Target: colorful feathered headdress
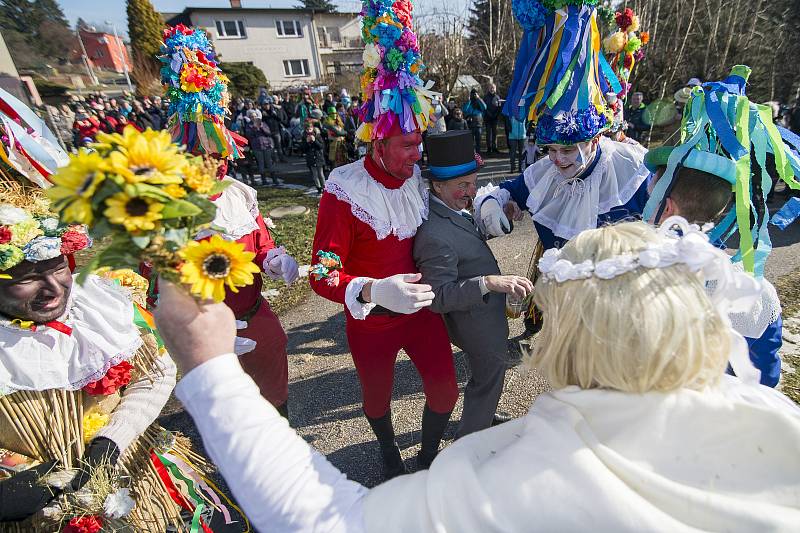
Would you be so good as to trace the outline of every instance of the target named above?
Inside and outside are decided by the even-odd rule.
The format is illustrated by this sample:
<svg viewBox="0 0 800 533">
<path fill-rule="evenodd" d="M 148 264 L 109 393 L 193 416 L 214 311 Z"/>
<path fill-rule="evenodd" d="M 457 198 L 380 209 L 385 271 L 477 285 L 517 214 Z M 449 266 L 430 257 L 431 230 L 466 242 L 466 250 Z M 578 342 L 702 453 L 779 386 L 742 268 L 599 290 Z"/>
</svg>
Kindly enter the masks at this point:
<svg viewBox="0 0 800 533">
<path fill-rule="evenodd" d="M 430 90 L 432 83 L 426 85 L 419 76 L 424 68 L 416 35 L 412 29 L 412 2 L 408 0 L 362 0 L 362 36 L 366 46 L 363 55 L 364 67 L 361 74 L 361 87 L 364 103 L 359 111 L 362 123 L 357 132 L 357 137 L 365 143 L 398 134 L 426 130 L 432 113 L 431 99 L 437 94 Z"/>
<path fill-rule="evenodd" d="M 206 33 L 202 29 L 189 27 L 179 24 L 165 29 L 159 59 L 163 64 L 160 71 L 166 97 L 169 101 L 169 128 L 173 141 L 186 146 L 188 152 L 197 155 L 207 154 L 227 158 L 237 158 L 241 156 L 232 135 L 223 125 L 228 101 L 227 85 L 229 81 L 219 68 L 215 53 Z"/>
<path fill-rule="evenodd" d="M 681 128 L 681 143 L 673 147 L 662 147 L 648 154 L 646 162 L 651 170 L 663 165 L 667 168 L 657 183 L 644 210 L 643 219 L 649 220 L 657 213 L 672 187 L 677 170 L 683 166 L 704 171 L 730 182 L 735 196 L 735 204 L 710 234 L 712 241 L 729 239 L 737 230 L 739 234 L 739 251 L 733 260 L 742 262 L 746 271 L 762 277 L 765 261 L 772 248 L 767 225 L 770 220 L 766 199 L 772 187 L 772 178 L 782 179 L 791 189 L 800 189 L 800 156 L 797 151 L 800 147 L 800 137 L 774 124 L 771 106 L 752 103 L 744 93 L 751 68 L 740 65 L 734 67 L 728 77 L 719 82 L 706 83 L 693 89 L 684 110 Z"/>
<path fill-rule="evenodd" d="M 524 32 L 522 43 L 516 60 L 513 79 L 504 111 L 506 115 L 529 121 L 536 125 L 537 144 L 573 144 L 589 140 L 608 129 L 612 120 L 604 95 L 619 83 L 600 51 L 600 34 L 598 29 L 596 7 L 598 0 L 512 0 L 512 9 Z"/>
</svg>

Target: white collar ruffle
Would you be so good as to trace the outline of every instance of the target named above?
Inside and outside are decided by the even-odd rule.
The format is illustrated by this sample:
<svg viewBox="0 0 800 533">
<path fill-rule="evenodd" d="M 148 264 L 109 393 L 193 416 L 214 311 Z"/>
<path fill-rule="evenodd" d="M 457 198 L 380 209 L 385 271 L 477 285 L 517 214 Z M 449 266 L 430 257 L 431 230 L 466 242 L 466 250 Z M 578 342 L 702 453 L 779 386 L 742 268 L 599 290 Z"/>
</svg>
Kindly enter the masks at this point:
<svg viewBox="0 0 800 533">
<path fill-rule="evenodd" d="M 601 136 L 600 143 L 600 158 L 590 175 L 582 179 L 566 180 L 548 158 L 543 158 L 527 168 L 524 173 L 524 179 L 529 192 L 527 207 L 533 219 L 548 228 L 558 237 L 569 240 L 582 231 L 596 228 L 598 216 L 627 203 L 650 174 L 643 162 L 647 151 L 642 146 L 616 142 Z"/>
<path fill-rule="evenodd" d="M 216 216 L 212 223 L 212 227 L 200 231 L 195 239 L 202 239 L 217 234 L 230 241 L 235 241 L 259 229 L 257 218 L 260 213 L 258 206 L 257 193 L 254 188 L 226 176 L 225 180 L 231 183 L 214 202 L 217 208 Z"/>
<path fill-rule="evenodd" d="M 111 367 L 131 358 L 142 344 L 140 333 L 134 323 L 133 307 L 128 295 L 110 281 L 90 275 L 82 287 L 75 282 L 72 288 L 68 310 L 60 320 L 72 329 L 71 336 L 47 327 L 40 327 L 33 331 L 18 328 L 5 319 L 0 324 L 0 394 L 9 394 L 19 390 L 31 390 L 38 391 L 52 389 L 76 390 L 104 376 Z"/>
<path fill-rule="evenodd" d="M 394 235 L 401 240 L 413 237 L 416 233 L 417 229 L 428 216 L 428 191 L 421 178 L 419 168 L 415 166 L 414 175 L 408 179 L 397 189 L 389 189 L 374 179 L 364 167 L 364 159 L 334 169 L 326 183 L 325 190 L 350 205 L 352 214 L 359 220 L 370 226 L 375 232 L 378 240 Z"/>
</svg>

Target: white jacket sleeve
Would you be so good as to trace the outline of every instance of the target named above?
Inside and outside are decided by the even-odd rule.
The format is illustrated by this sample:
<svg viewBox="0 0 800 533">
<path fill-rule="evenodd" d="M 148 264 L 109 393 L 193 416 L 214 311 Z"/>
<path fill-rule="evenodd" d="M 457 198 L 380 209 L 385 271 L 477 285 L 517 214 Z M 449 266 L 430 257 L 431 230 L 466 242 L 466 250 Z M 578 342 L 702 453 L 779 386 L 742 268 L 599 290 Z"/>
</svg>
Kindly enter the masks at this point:
<svg viewBox="0 0 800 533">
<path fill-rule="evenodd" d="M 171 358 L 165 353 L 155 361 L 157 368 L 149 375 L 129 384 L 122 393 L 121 402 L 113 412 L 109 423 L 97 432 L 96 437 L 105 437 L 113 441 L 123 451 L 156 420 L 175 386 L 176 380 L 176 367 Z"/>
<path fill-rule="evenodd" d="M 244 373 L 234 353 L 217 357 L 190 371 L 177 385 L 176 394 L 191 415 L 202 436 L 205 449 L 224 477 L 235 497 L 254 526 L 258 531 L 303 532 L 336 532 L 359 533 L 364 532 L 362 500 L 369 490 L 350 480 L 296 434 L 274 408 L 261 396 L 255 383 Z"/>
</svg>

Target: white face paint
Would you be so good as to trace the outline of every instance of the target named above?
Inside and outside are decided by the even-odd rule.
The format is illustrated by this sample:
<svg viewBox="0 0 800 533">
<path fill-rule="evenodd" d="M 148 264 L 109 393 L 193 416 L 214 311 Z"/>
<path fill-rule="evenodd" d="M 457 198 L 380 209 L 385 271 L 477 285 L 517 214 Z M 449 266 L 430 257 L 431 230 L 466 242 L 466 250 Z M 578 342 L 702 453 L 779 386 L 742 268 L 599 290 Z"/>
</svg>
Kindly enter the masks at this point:
<svg viewBox="0 0 800 533">
<path fill-rule="evenodd" d="M 591 141 L 570 145 L 547 145 L 549 159 L 564 178 L 569 179 L 575 177 L 581 172 L 593 161 L 596 151 L 596 145 Z"/>
</svg>

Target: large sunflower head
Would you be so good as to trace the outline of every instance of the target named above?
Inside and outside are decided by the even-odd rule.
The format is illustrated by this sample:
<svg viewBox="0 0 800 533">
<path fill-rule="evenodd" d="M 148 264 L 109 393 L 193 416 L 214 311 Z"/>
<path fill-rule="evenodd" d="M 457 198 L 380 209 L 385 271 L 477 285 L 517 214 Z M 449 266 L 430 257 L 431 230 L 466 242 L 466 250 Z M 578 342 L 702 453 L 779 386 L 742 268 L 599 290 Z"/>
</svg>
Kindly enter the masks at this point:
<svg viewBox="0 0 800 533">
<path fill-rule="evenodd" d="M 122 135 L 114 134 L 99 138 L 104 144 L 113 145 L 114 149 L 108 154 L 108 163 L 110 171 L 121 176 L 127 183 L 147 183 L 156 185 L 161 184 L 180 183 L 183 169 L 186 163 L 186 158 L 180 151 L 179 147 L 173 144 L 169 134 L 165 131 L 158 131 L 148 130 L 140 133 L 131 126 L 127 126 Z"/>
<path fill-rule="evenodd" d="M 158 221 L 162 218 L 161 212 L 165 206 L 156 200 L 149 197 L 137 196 L 124 191 L 107 198 L 105 202 L 107 206 L 104 213 L 111 223 L 123 225 L 128 232 L 137 233 L 154 230 Z"/>
<path fill-rule="evenodd" d="M 83 224 L 90 224 L 93 218 L 91 206 L 91 198 L 101 183 L 105 180 L 108 164 L 98 153 L 82 151 L 71 158 L 69 165 L 61 168 L 52 176 L 54 186 L 47 190 L 47 195 L 53 202 L 53 207 L 61 212 L 61 217 L 64 222 Z"/>
<path fill-rule="evenodd" d="M 198 297 L 205 299 L 212 299 L 219 302 L 224 299 L 226 286 L 233 292 L 238 292 L 238 287 L 246 286 L 253 283 L 253 274 L 258 273 L 259 269 L 252 261 L 256 254 L 244 250 L 244 245 L 233 241 L 228 241 L 215 234 L 208 240 L 190 242 L 180 253 L 181 258 L 185 261 L 180 268 L 181 282 L 189 284 L 191 292 Z"/>
</svg>

